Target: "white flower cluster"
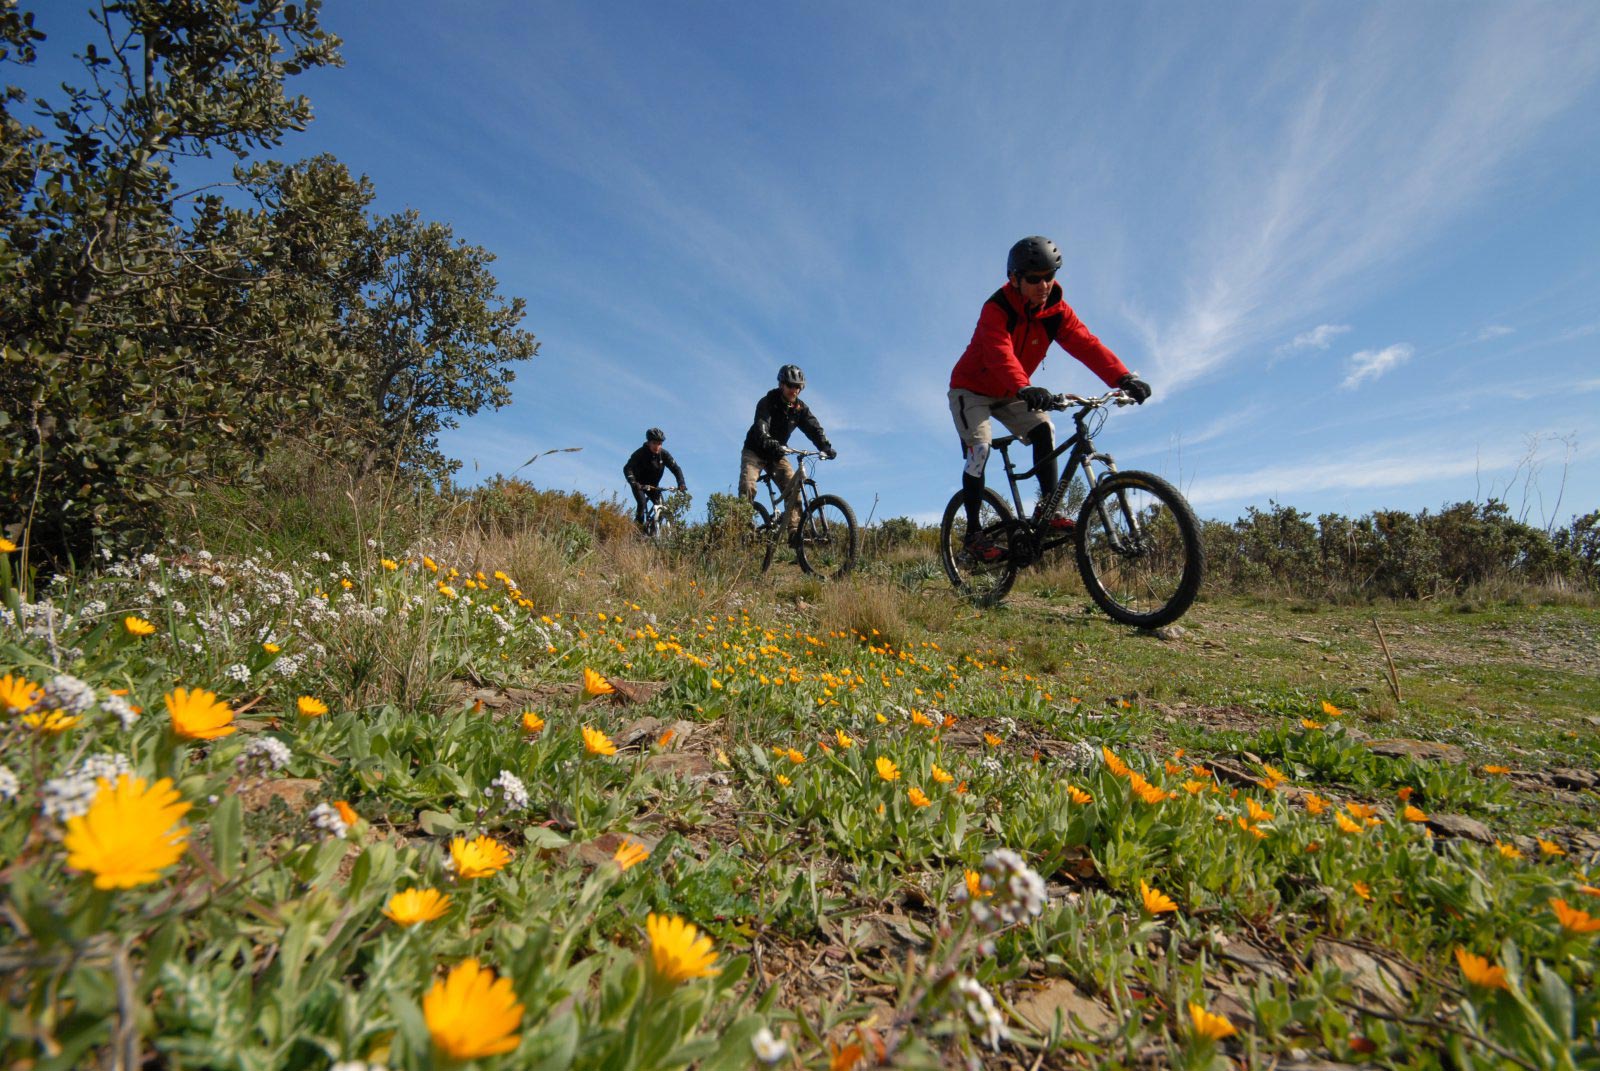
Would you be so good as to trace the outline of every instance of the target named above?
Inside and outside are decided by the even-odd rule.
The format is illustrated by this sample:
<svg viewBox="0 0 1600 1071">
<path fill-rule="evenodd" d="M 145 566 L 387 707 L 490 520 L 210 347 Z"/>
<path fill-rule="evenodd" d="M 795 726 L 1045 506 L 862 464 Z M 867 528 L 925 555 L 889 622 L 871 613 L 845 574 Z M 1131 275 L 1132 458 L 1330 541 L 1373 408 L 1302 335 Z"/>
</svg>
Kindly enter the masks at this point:
<svg viewBox="0 0 1600 1071">
<path fill-rule="evenodd" d="M 251 672 L 247 666 L 242 663 L 235 663 L 224 669 L 224 675 L 234 681 L 241 684 L 248 683 L 251 677 Z"/>
<path fill-rule="evenodd" d="M 100 701 L 101 708 L 117 717 L 124 730 L 130 730 L 140 715 L 127 698 L 121 695 L 111 694 Z"/>
<path fill-rule="evenodd" d="M 95 755 L 87 757 L 79 764 L 76 771 L 77 775 L 88 779 L 93 782 L 101 778 L 114 782 L 119 776 L 133 773 L 132 761 L 125 755 L 117 753 Z"/>
<path fill-rule="evenodd" d="M 776 1064 L 788 1054 L 788 1044 L 773 1034 L 769 1027 L 763 1026 L 751 1038 L 751 1047 L 757 1060 L 766 1064 Z"/>
<path fill-rule="evenodd" d="M 46 818 L 61 822 L 86 813 L 94 796 L 98 791 L 96 780 L 76 770 L 64 776 L 46 780 L 40 791 L 41 809 Z"/>
<path fill-rule="evenodd" d="M 45 687 L 43 697 L 39 705 L 46 709 L 59 709 L 68 714 L 74 715 L 81 714 L 97 703 L 97 696 L 92 686 L 77 678 L 66 674 L 58 674 Z"/>
<path fill-rule="evenodd" d="M 273 737 L 259 736 L 254 738 L 236 760 L 237 769 L 245 775 L 260 775 L 284 769 L 288 766 L 292 758 L 291 749 L 281 741 Z"/>
<path fill-rule="evenodd" d="M 1016 852 L 1002 848 L 991 852 L 985 859 L 981 868 L 983 885 L 991 895 L 972 899 L 970 906 L 972 916 L 979 925 L 991 931 L 1016 923 L 1028 921 L 1042 913 L 1048 899 L 1045 884 L 1039 874 L 1030 868 Z"/>
<path fill-rule="evenodd" d="M 279 656 L 271 665 L 272 672 L 283 677 L 292 677 L 300 671 L 303 663 L 303 656 L 285 654 Z"/>
<path fill-rule="evenodd" d="M 992 776 L 997 776 L 1001 774 L 1003 770 L 1003 765 L 997 756 L 991 755 L 985 755 L 980 759 L 978 764 L 980 769 Z"/>
<path fill-rule="evenodd" d="M 107 611 L 108 607 L 107 603 L 102 600 L 96 599 L 84 604 L 80 609 L 80 615 L 86 617 L 97 617 L 102 615 Z"/>
<path fill-rule="evenodd" d="M 0 801 L 10 801 L 16 798 L 20 790 L 20 783 L 15 773 L 5 766 L 0 764 Z"/>
<path fill-rule="evenodd" d="M 327 803 L 319 803 L 311 810 L 309 817 L 313 827 L 324 831 L 338 838 L 343 838 L 347 835 L 349 828 L 336 808 Z"/>
<path fill-rule="evenodd" d="M 991 994 L 973 978 L 961 977 L 951 991 L 953 996 L 973 1025 L 983 1032 L 986 1043 L 997 1052 L 1006 1033 L 1006 1026 Z"/>
<path fill-rule="evenodd" d="M 1062 758 L 1063 764 L 1071 771 L 1090 771 L 1098 764 L 1103 761 L 1099 751 L 1092 745 L 1083 740 L 1068 742 Z"/>
<path fill-rule="evenodd" d="M 502 770 L 484 793 L 491 801 L 500 800 L 504 809 L 508 814 L 524 810 L 529 806 L 530 796 L 523 781 L 509 770 Z"/>
</svg>

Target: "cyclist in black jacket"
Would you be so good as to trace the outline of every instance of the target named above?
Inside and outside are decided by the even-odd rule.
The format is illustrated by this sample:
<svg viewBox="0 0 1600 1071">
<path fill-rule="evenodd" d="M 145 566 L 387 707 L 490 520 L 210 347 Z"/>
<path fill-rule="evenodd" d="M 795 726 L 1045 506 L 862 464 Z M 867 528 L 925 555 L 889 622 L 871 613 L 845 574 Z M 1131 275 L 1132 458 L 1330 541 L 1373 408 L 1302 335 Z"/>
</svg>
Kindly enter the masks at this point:
<svg viewBox="0 0 1600 1071">
<path fill-rule="evenodd" d="M 622 471 L 635 498 L 636 507 L 635 522 L 643 530 L 646 498 L 655 503 L 660 504 L 660 482 L 664 471 L 669 470 L 674 474 L 679 492 L 686 490 L 684 474 L 670 453 L 664 449 L 665 434 L 658 426 L 647 429 L 645 443 L 631 454 Z"/>
<path fill-rule="evenodd" d="M 838 456 L 810 408 L 798 399 L 805 386 L 805 375 L 797 365 L 785 364 L 778 372 L 778 387 L 764 395 L 757 404 L 753 423 L 745 438 L 741 455 L 739 494 L 748 500 L 755 501 L 757 481 L 763 469 L 773 475 L 783 489 L 785 504 L 781 525 L 784 532 L 795 532 L 798 522 L 800 488 L 795 482 L 796 471 L 782 452 L 790 436 L 797 429 L 804 433 L 829 460 Z"/>
</svg>

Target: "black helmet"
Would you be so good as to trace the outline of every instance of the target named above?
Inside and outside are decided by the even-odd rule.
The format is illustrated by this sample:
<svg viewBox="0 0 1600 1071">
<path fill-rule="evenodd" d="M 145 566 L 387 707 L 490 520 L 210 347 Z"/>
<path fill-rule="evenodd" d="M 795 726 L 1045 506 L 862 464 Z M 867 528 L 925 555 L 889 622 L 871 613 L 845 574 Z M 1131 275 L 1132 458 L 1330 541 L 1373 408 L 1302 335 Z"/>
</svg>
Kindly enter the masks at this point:
<svg viewBox="0 0 1600 1071">
<path fill-rule="evenodd" d="M 646 431 L 645 436 L 647 442 L 653 442 L 664 443 L 665 439 L 665 434 L 663 430 L 658 427 L 651 427 Z"/>
<path fill-rule="evenodd" d="M 1054 241 L 1042 236 L 1030 236 L 1015 243 L 1008 254 L 1007 275 L 1053 272 L 1062 266 L 1062 254 Z"/>
<path fill-rule="evenodd" d="M 796 364 L 786 364 L 779 369 L 777 379 L 779 385 L 788 386 L 804 387 L 806 383 L 803 371 Z"/>
</svg>

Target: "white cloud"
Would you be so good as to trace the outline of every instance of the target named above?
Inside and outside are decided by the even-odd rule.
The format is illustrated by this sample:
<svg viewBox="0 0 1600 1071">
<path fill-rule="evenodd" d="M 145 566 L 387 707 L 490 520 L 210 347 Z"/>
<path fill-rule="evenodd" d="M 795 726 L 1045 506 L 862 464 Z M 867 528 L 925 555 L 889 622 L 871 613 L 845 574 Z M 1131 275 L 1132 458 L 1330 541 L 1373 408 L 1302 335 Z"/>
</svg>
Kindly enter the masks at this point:
<svg viewBox="0 0 1600 1071">
<path fill-rule="evenodd" d="M 1502 337 L 1514 333 L 1515 329 L 1509 326 L 1500 324 L 1490 324 L 1482 328 L 1478 333 L 1475 340 L 1480 342 Z"/>
<path fill-rule="evenodd" d="M 1345 389 L 1351 389 L 1366 380 L 1378 378 L 1409 359 L 1415 350 L 1410 344 L 1400 343 L 1378 350 L 1363 350 L 1349 357 L 1350 371 L 1341 385 Z"/>
<path fill-rule="evenodd" d="M 1323 324 L 1298 335 L 1288 343 L 1278 348 L 1277 353 L 1281 355 L 1309 348 L 1326 351 L 1335 337 L 1351 330 L 1349 325 Z"/>
<path fill-rule="evenodd" d="M 1390 442 L 1376 449 L 1330 461 L 1284 464 L 1200 479 L 1189 487 L 1186 495 L 1194 506 L 1273 500 L 1290 503 L 1311 493 L 1397 487 L 1498 471 L 1516 463 L 1519 455 L 1516 446 L 1507 445 L 1483 452 L 1476 448 L 1418 450 L 1416 441 Z"/>
</svg>

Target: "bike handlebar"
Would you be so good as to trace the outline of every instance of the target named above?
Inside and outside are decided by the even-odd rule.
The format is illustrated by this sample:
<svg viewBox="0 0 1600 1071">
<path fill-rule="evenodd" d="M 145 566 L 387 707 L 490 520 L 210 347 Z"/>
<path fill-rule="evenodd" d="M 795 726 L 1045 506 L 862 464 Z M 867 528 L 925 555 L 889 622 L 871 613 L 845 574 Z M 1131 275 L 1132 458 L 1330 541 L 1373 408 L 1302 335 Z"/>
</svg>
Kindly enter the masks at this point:
<svg viewBox="0 0 1600 1071">
<path fill-rule="evenodd" d="M 786 446 L 782 448 L 784 454 L 805 458 L 809 457 L 827 460 L 827 455 L 821 451 L 815 451 L 799 450 Z"/>
<path fill-rule="evenodd" d="M 1082 396 L 1066 393 L 1052 395 L 1049 409 L 1053 411 L 1062 411 L 1070 408 L 1079 407 L 1087 409 L 1099 408 L 1108 405 L 1123 406 L 1137 404 L 1133 398 L 1120 388 L 1115 388 L 1105 394 L 1096 396 Z"/>
</svg>

